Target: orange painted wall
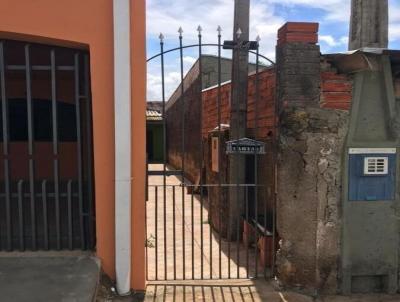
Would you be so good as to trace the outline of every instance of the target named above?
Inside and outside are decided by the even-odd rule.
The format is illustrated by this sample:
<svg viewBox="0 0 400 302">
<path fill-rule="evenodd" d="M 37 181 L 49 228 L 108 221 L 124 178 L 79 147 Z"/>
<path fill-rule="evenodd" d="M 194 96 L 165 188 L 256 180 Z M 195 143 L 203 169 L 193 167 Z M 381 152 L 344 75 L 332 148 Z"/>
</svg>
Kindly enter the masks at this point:
<svg viewBox="0 0 400 302">
<path fill-rule="evenodd" d="M 115 277 L 114 198 L 115 193 L 114 180 L 114 140 L 113 43 L 113 11 L 112 0 L 0 0 L 0 38 L 6 38 L 72 47 L 89 49 L 91 61 L 91 81 L 93 112 L 93 130 L 96 208 L 97 254 L 101 259 L 103 268 L 111 277 Z M 134 223 L 132 237 L 133 254 L 132 273 L 132 288 L 137 289 L 144 289 L 144 273 L 145 269 L 144 244 L 144 223 L 145 137 L 145 122 L 144 118 L 145 96 L 145 0 L 135 0 L 131 2 L 132 20 L 132 68 L 134 72 L 132 76 L 133 89 L 132 93 L 133 147 L 133 159 L 132 163 L 133 171 L 133 205 L 132 210 Z"/>
<path fill-rule="evenodd" d="M 132 91 L 132 157 L 132 221 L 133 225 L 132 234 L 132 287 L 136 289 L 145 289 L 145 251 L 144 247 L 145 239 L 145 195 L 146 153 L 146 131 L 145 127 L 146 123 L 146 98 L 146 51 L 145 44 L 146 46 L 145 0 L 133 0 L 131 3 L 131 37 Z"/>
</svg>

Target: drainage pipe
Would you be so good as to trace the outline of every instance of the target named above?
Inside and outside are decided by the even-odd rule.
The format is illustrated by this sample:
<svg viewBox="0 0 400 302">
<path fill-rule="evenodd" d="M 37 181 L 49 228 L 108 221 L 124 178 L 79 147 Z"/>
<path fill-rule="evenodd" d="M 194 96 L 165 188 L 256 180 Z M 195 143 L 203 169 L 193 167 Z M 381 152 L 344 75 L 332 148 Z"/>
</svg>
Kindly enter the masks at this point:
<svg viewBox="0 0 400 302">
<path fill-rule="evenodd" d="M 130 32 L 130 0 L 114 0 L 113 5 L 114 27 L 114 88 L 115 134 L 115 249 L 116 271 L 116 284 L 118 295 L 130 295 L 131 273 L 131 176 L 131 87 Z"/>
</svg>

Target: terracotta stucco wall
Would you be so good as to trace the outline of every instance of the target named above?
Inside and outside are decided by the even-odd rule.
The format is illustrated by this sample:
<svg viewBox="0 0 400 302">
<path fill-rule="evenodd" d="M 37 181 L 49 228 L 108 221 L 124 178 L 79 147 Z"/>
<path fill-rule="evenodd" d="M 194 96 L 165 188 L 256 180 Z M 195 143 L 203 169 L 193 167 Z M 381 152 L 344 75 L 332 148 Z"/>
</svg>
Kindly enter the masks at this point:
<svg viewBox="0 0 400 302">
<path fill-rule="evenodd" d="M 101 258 L 103 268 L 111 277 L 115 277 L 114 200 L 114 147 L 113 60 L 113 2 L 109 0 L 70 0 L 66 1 L 42 0 L 0 0 L 0 38 L 6 38 L 72 47 L 89 49 L 91 62 L 90 68 L 93 109 L 93 129 L 96 207 L 97 255 Z M 144 289 L 144 186 L 145 164 L 145 61 L 145 0 L 136 0 L 131 2 L 132 55 L 132 95 L 133 159 L 133 204 L 132 209 L 134 222 L 132 237 L 133 254 L 132 271 L 132 287 L 136 289 Z"/>
<path fill-rule="evenodd" d="M 145 251 L 144 247 L 145 239 L 145 188 L 146 182 L 145 178 L 146 168 L 146 98 L 146 51 L 145 47 L 146 43 L 145 30 L 146 26 L 145 21 L 145 0 L 135 0 L 131 2 L 131 44 L 132 54 L 131 58 L 132 68 L 132 148 L 133 155 L 132 162 L 132 224 L 133 228 L 132 233 L 132 288 L 145 290 Z"/>
</svg>

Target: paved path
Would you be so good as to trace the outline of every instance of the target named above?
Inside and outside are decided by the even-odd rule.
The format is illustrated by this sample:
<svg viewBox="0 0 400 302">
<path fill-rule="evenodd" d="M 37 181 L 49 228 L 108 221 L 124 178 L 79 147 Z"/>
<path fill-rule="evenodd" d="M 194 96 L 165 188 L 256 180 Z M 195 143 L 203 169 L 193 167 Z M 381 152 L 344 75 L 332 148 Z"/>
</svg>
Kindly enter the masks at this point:
<svg viewBox="0 0 400 302">
<path fill-rule="evenodd" d="M 100 267 L 98 262 L 95 258 L 88 256 L 53 256 L 43 253 L 41 256 L 39 252 L 30 256 L 28 252 L 27 254 L 0 256 L 0 302 L 89 302 L 94 301 L 100 273 Z"/>
<path fill-rule="evenodd" d="M 174 284 L 167 282 L 148 285 L 144 302 L 165 302 L 174 301 L 179 302 L 183 301 L 190 302 L 200 301 L 215 302 L 311 302 L 400 302 L 400 295 L 369 294 L 367 295 L 354 295 L 347 297 L 337 295 L 335 296 L 327 296 L 315 298 L 295 292 L 281 291 L 274 287 L 272 281 L 260 280 L 253 281 L 247 280 L 222 280 L 220 281 L 214 281 L 202 282 L 198 281 L 192 282 L 181 282 Z"/>
</svg>

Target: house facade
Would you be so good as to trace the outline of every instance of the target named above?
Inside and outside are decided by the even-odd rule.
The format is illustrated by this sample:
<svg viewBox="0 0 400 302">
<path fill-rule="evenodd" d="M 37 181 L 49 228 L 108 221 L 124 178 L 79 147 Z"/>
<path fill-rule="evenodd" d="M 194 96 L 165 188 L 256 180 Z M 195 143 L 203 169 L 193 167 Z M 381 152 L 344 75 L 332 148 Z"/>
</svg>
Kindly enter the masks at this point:
<svg viewBox="0 0 400 302">
<path fill-rule="evenodd" d="M 127 293 L 131 288 L 139 290 L 145 289 L 145 258 L 144 254 L 145 228 L 144 214 L 145 186 L 146 107 L 145 1 L 76 0 L 70 1 L 16 1 L 2 0 L 0 4 L 0 61 L 2 118 L 1 182 L 0 246 L 2 251 L 91 250 L 101 261 L 102 270 L 112 278 L 116 278 L 119 293 Z"/>
</svg>

